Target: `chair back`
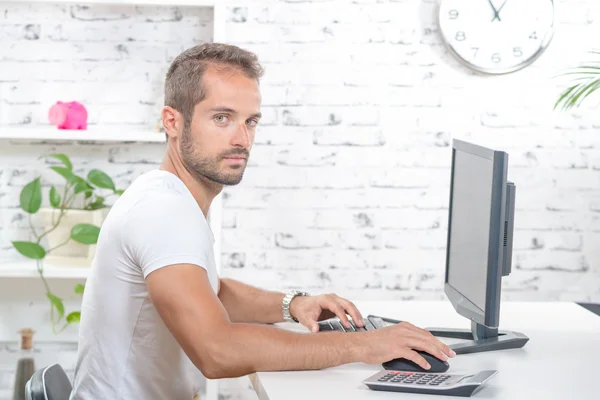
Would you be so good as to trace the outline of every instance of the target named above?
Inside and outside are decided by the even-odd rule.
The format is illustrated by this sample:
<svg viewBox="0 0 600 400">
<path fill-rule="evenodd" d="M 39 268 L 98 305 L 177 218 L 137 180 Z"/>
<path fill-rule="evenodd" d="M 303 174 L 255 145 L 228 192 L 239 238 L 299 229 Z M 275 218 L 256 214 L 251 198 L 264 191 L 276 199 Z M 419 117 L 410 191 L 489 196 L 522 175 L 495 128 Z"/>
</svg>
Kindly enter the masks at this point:
<svg viewBox="0 0 600 400">
<path fill-rule="evenodd" d="M 72 389 L 71 383 L 67 375 L 63 369 L 59 364 L 53 364 L 35 372 L 27 383 L 25 392 L 27 400 L 69 400 Z"/>
</svg>

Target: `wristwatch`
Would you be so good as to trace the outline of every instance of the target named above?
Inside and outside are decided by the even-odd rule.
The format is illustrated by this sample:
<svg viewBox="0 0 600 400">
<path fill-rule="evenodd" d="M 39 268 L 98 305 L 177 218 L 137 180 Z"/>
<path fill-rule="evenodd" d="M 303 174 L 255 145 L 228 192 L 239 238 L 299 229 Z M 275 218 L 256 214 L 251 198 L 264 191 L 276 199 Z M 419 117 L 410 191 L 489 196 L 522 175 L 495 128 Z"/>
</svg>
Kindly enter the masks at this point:
<svg viewBox="0 0 600 400">
<path fill-rule="evenodd" d="M 282 303 L 282 307 L 283 317 L 285 321 L 290 322 L 300 322 L 290 314 L 290 305 L 293 298 L 297 296 L 309 296 L 309 293 L 305 292 L 295 291 L 297 290 L 292 290 L 287 292 L 283 299 Z"/>
</svg>

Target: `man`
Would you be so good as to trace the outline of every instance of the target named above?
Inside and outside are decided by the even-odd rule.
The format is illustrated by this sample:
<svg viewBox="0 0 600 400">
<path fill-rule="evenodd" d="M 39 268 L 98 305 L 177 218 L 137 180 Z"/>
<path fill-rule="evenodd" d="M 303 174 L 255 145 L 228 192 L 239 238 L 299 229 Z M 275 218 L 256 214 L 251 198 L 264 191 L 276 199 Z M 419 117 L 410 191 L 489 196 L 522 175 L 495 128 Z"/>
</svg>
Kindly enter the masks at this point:
<svg viewBox="0 0 600 400">
<path fill-rule="evenodd" d="M 427 332 L 406 323 L 370 332 L 344 333 L 293 333 L 268 325 L 293 318 L 315 332 L 318 320 L 337 315 L 349 328 L 347 314 L 360 326 L 364 326 L 361 314 L 351 302 L 335 295 L 297 296 L 257 289 L 232 279 L 219 279 L 215 268 L 212 233 L 206 218 L 212 201 L 226 185 L 235 185 L 241 181 L 261 116 L 259 81 L 263 71 L 254 54 L 231 45 L 208 43 L 188 49 L 174 60 L 167 73 L 162 121 L 168 138 L 164 160 L 160 168 L 139 176 L 114 205 L 101 228 L 95 259 L 83 299 L 78 354 L 72 399 L 180 399 L 191 400 L 203 375 L 209 378 L 239 377 L 256 371 L 321 369 L 351 362 L 379 363 L 400 357 L 407 358 L 428 369 L 428 363 L 414 350 L 423 350 L 443 360 L 455 355 L 450 349 Z"/>
</svg>

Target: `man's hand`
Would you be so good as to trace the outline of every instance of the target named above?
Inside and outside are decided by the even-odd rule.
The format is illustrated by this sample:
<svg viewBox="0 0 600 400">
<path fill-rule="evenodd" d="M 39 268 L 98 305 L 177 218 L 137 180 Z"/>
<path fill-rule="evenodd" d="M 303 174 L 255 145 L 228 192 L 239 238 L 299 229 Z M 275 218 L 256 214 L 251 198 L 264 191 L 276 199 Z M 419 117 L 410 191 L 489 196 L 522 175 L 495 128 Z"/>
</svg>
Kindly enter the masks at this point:
<svg viewBox="0 0 600 400">
<path fill-rule="evenodd" d="M 317 321 L 323 320 L 337 316 L 344 327 L 351 330 L 351 326 L 346 314 L 350 315 L 356 326 L 360 327 L 364 327 L 365 323 L 361 314 L 353 303 L 334 294 L 326 294 L 315 296 L 298 296 L 294 297 L 290 304 L 290 314 L 297 319 L 303 325 L 313 332 L 317 332 L 319 330 Z"/>
<path fill-rule="evenodd" d="M 453 357 L 457 354 L 445 344 L 435 337 L 428 331 L 417 327 L 407 322 L 401 322 L 401 323 L 372 331 L 357 334 L 362 339 L 358 357 L 359 361 L 370 364 L 377 364 L 385 362 L 395 358 L 404 358 L 412 361 L 425 369 L 429 369 L 430 365 L 416 350 L 424 351 L 443 361 L 447 361 L 449 357 Z M 348 335 L 356 335 L 353 333 L 345 333 Z"/>
</svg>

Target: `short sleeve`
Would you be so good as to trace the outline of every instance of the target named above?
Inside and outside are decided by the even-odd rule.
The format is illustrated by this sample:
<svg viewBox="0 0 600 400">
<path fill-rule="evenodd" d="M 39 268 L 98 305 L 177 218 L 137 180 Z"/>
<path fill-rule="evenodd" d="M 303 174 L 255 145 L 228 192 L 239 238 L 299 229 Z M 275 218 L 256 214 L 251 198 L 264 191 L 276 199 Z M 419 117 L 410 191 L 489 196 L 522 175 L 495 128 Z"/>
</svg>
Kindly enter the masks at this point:
<svg viewBox="0 0 600 400">
<path fill-rule="evenodd" d="M 128 215 L 124 224 L 122 233 L 122 242 L 130 258 L 141 268 L 144 278 L 157 269 L 173 264 L 186 263 L 196 265 L 207 270 L 208 264 L 209 248 L 212 244 L 209 227 L 201 210 L 195 202 L 184 196 L 170 193 L 168 194 L 153 194 L 140 202 L 136 206 Z"/>
</svg>

